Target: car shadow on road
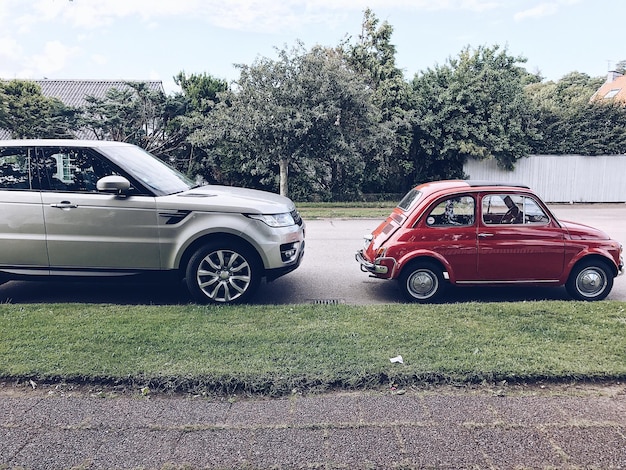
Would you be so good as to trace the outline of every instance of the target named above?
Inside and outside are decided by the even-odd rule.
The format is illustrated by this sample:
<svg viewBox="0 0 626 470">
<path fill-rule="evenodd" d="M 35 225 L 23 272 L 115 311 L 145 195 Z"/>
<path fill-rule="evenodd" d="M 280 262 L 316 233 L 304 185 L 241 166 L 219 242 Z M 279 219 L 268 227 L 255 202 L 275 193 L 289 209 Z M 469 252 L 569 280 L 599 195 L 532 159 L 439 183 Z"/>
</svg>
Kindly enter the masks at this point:
<svg viewBox="0 0 626 470">
<path fill-rule="evenodd" d="M 58 282 L 10 281 L 0 287 L 0 302 L 11 304 L 42 303 L 80 303 L 130 305 L 182 305 L 195 303 L 182 284 L 170 284 L 139 282 Z M 378 282 L 368 288 L 368 297 L 358 301 L 347 300 L 338 296 L 301 292 L 296 291 L 297 284 L 286 278 L 270 283 L 262 283 L 258 293 L 250 303 L 254 305 L 289 304 L 354 304 L 358 305 L 396 303 L 405 302 L 395 282 Z M 503 302 L 551 300 L 566 300 L 571 299 L 564 288 L 532 287 L 449 287 L 438 303 Z"/>
<path fill-rule="evenodd" d="M 14 304 L 37 303 L 82 303 L 132 305 L 166 305 L 185 304 L 193 302 L 183 286 L 169 284 L 134 282 L 115 282 L 111 281 L 101 282 L 61 282 L 12 281 L 0 286 L 0 302 Z"/>
<path fill-rule="evenodd" d="M 553 300 L 557 301 L 564 300 L 572 300 L 564 287 L 518 286 L 490 286 L 466 287 L 448 286 L 444 292 L 442 297 L 433 303 L 442 304 L 446 304 L 476 302 L 515 302 L 534 301 Z M 387 303 L 408 303 L 405 299 L 397 283 L 379 283 L 376 292 L 376 297 L 387 299 Z"/>
</svg>

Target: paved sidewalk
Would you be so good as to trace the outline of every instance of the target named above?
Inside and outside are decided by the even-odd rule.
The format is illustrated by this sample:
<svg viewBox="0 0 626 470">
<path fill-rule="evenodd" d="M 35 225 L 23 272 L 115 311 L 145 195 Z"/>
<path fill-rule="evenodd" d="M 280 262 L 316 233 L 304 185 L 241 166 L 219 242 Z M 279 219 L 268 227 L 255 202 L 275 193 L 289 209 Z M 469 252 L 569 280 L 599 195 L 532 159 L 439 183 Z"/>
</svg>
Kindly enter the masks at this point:
<svg viewBox="0 0 626 470">
<path fill-rule="evenodd" d="M 257 399 L 225 400 L 181 397 L 126 395 L 100 397 L 86 393 L 47 391 L 22 389 L 19 393 L 6 385 L 0 388 L 0 469 L 83 469 L 316 468 L 497 468 L 575 468 L 626 469 L 626 386 L 622 384 L 600 387 L 550 387 L 526 391 L 514 388 L 466 390 L 446 388 L 423 391 L 338 393 L 318 396 L 294 396 L 282 399 Z"/>
</svg>

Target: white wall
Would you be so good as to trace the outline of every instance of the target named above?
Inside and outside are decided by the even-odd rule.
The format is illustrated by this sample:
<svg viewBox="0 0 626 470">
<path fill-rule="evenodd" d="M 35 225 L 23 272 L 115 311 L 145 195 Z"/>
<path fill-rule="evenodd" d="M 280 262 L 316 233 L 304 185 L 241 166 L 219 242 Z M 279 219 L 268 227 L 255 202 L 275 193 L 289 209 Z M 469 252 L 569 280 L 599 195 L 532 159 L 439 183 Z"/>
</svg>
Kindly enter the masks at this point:
<svg viewBox="0 0 626 470">
<path fill-rule="evenodd" d="M 612 156 L 590 156 L 568 155 L 563 156 L 543 155 L 535 155 L 520 159 L 516 162 L 514 171 L 508 171 L 498 168 L 494 158 L 480 161 L 471 159 L 464 165 L 464 172 L 473 180 L 481 180 L 511 183 L 520 183 L 529 186 L 547 202 L 603 203 L 626 202 L 626 155 Z"/>
</svg>

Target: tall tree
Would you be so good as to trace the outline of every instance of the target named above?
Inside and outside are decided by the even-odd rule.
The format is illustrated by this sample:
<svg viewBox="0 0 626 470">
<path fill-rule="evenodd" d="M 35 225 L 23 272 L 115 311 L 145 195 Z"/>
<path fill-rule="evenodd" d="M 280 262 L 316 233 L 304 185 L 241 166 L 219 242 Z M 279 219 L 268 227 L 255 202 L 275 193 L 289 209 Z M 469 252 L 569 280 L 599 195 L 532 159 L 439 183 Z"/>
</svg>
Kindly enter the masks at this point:
<svg viewBox="0 0 626 470">
<path fill-rule="evenodd" d="M 173 101 L 182 107 L 183 111 L 178 114 L 184 115 L 179 119 L 171 122 L 178 127 L 178 131 L 188 137 L 202 127 L 204 121 L 219 101 L 219 95 L 227 91 L 229 87 L 227 82 L 207 74 L 194 74 L 188 75 L 182 70 L 174 79 L 176 84 L 180 86 L 182 92 L 175 95 Z M 175 161 L 175 165 L 190 176 L 201 170 L 202 162 L 209 157 L 203 149 L 194 144 L 186 137 L 184 142 L 172 155 Z M 219 181 L 219 176 L 213 175 L 204 175 L 211 182 Z"/>
<path fill-rule="evenodd" d="M 145 82 L 128 82 L 124 89 L 113 88 L 108 90 L 104 98 L 99 98 L 91 96 L 86 97 L 87 102 L 81 124 L 86 128 L 92 131 L 95 137 L 99 139 L 121 141 L 135 144 L 169 161 L 169 155 L 183 145 L 187 135 L 179 121 L 186 110 L 184 104 L 176 97 L 168 97 L 161 91 L 150 90 Z"/>
<path fill-rule="evenodd" d="M 527 72 L 517 64 L 525 62 L 523 58 L 510 56 L 497 45 L 491 48 L 481 47 L 474 50 L 466 47 L 455 59 L 449 59 L 447 64 L 430 69 L 413 79 L 417 115 L 412 152 L 415 164 L 414 180 L 418 182 L 428 180 L 463 176 L 463 165 L 467 158 L 495 158 L 501 167 L 511 169 L 517 159 L 528 154 L 530 140 L 537 138 L 537 131 L 529 100 L 524 93 L 523 85 Z"/>
<path fill-rule="evenodd" d="M 361 32 L 356 43 L 345 42 L 342 47 L 351 67 L 366 80 L 374 91 L 373 98 L 375 105 L 379 108 L 381 123 L 389 129 L 392 136 L 365 160 L 366 166 L 364 188 L 365 192 L 404 192 L 407 184 L 401 176 L 411 171 L 413 167 L 409 158 L 413 113 L 411 99 L 411 88 L 404 78 L 403 71 L 396 66 L 396 47 L 391 43 L 393 28 L 387 21 L 381 23 L 371 9 L 366 9 L 364 13 Z"/>
<path fill-rule="evenodd" d="M 202 129 L 195 134 L 194 142 L 210 150 L 211 157 L 210 168 L 220 168 L 226 181 L 230 178 L 245 178 L 248 185 L 274 190 L 301 200 L 312 198 L 344 200 L 359 193 L 363 175 L 363 155 L 375 148 L 374 142 L 386 131 L 378 126 L 379 119 L 372 101 L 372 92 L 367 83 L 347 66 L 341 53 L 318 46 L 307 52 L 301 43 L 293 48 L 278 51 L 278 61 L 259 57 L 252 66 L 240 65 L 240 77 L 233 88 L 224 94 Z"/>
<path fill-rule="evenodd" d="M 219 79 L 208 74 L 192 74 L 188 76 L 183 70 L 178 75 L 174 77 L 175 83 L 181 87 L 184 96 L 188 104 L 189 111 L 207 115 L 215 106 L 219 99 L 219 94 L 225 92 L 228 88 L 228 84 L 225 80 Z"/>
</svg>

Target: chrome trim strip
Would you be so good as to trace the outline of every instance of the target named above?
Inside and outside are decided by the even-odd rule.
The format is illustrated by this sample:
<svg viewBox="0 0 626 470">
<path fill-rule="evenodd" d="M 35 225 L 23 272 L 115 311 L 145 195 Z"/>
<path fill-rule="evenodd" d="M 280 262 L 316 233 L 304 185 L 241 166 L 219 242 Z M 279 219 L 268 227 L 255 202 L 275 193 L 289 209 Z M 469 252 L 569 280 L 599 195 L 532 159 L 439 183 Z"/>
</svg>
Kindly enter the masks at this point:
<svg viewBox="0 0 626 470">
<path fill-rule="evenodd" d="M 513 280 L 509 281 L 497 280 L 470 281 L 456 281 L 456 284 L 470 284 L 474 285 L 479 284 L 522 284 L 529 285 L 527 284 L 546 283 L 557 283 L 560 281 L 555 279 L 556 280 Z"/>
</svg>

